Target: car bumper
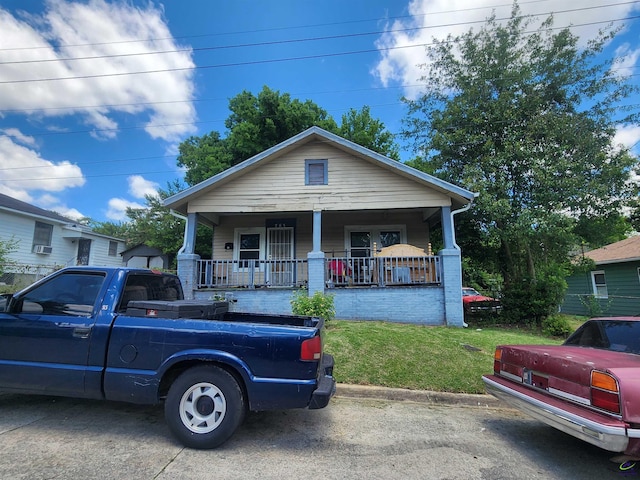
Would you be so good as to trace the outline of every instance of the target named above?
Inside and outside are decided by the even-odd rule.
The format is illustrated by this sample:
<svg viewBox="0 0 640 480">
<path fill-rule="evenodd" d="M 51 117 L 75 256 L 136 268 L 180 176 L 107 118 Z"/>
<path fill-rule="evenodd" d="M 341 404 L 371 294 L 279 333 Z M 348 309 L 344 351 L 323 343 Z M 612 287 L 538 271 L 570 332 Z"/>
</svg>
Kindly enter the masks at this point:
<svg viewBox="0 0 640 480">
<path fill-rule="evenodd" d="M 321 374 L 318 379 L 318 386 L 312 395 L 312 397 L 308 407 L 310 409 L 319 409 L 327 406 L 331 398 L 336 393 L 336 382 L 333 376 L 334 358 L 328 354 L 324 354 L 323 356 L 321 368 Z"/>
<path fill-rule="evenodd" d="M 606 450 L 616 452 L 624 452 L 628 447 L 631 439 L 635 444 L 640 436 L 640 430 L 629 428 L 628 424 L 620 420 L 563 401 L 494 375 L 484 375 L 483 379 L 487 392 L 529 415 L 561 431 Z"/>
</svg>

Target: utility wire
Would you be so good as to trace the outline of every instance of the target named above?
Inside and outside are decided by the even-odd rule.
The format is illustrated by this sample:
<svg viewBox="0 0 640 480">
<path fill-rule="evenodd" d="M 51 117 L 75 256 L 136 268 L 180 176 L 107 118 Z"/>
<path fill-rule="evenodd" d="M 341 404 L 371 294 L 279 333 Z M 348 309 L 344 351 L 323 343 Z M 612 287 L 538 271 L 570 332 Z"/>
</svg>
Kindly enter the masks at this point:
<svg viewBox="0 0 640 480">
<path fill-rule="evenodd" d="M 244 66 L 306 60 L 372 53 L 410 48 L 425 47 L 434 43 L 424 43 L 422 44 L 409 45 L 390 47 L 381 47 L 370 49 L 340 52 L 327 53 L 294 57 L 227 63 L 211 65 L 182 67 L 134 72 L 122 72 L 88 75 L 83 75 L 63 77 L 53 77 L 37 79 L 7 80 L 0 81 L 0 84 L 14 84 L 55 81 L 81 79 L 127 76 L 131 75 L 152 74 L 193 70 Z M 572 25 L 571 28 L 633 20 L 640 18 L 640 15 L 594 22 L 590 22 Z M 465 22 L 458 24 L 449 24 L 444 26 L 462 25 L 476 23 L 486 23 L 486 19 L 472 22 Z M 556 27 L 550 30 L 564 29 L 568 27 Z M 427 28 L 436 28 L 432 26 Z"/>
<path fill-rule="evenodd" d="M 9 65 L 86 60 L 116 58 L 163 54 L 210 51 L 227 49 L 246 48 L 252 48 L 264 46 L 284 45 L 288 44 L 343 39 L 403 32 L 439 28 L 486 23 L 486 19 L 481 20 L 416 27 L 399 28 L 395 29 L 325 36 L 263 42 L 256 42 L 240 44 L 205 47 L 199 47 L 146 52 L 141 52 L 118 54 L 100 55 L 80 57 L 67 57 L 31 60 L 0 61 L 0 65 Z M 640 0 L 607 5 L 591 6 L 544 13 L 537 15 L 544 15 L 569 13 L 629 4 L 640 3 Z M 503 17 L 496 20 L 501 21 L 509 19 L 511 17 Z"/>
<path fill-rule="evenodd" d="M 361 23 L 378 22 L 382 20 L 387 21 L 407 19 L 412 20 L 418 17 L 423 17 L 480 10 L 485 10 L 506 7 L 512 7 L 514 4 L 501 4 L 495 5 L 449 10 L 413 15 L 408 15 L 347 21 L 305 25 L 279 27 L 233 32 L 213 33 L 145 39 L 139 39 L 110 42 L 92 43 L 74 44 L 62 45 L 62 44 L 42 46 L 0 48 L 0 52 L 5 51 L 14 51 L 48 49 L 52 47 L 59 48 L 80 47 L 110 45 L 150 42 L 169 40 L 181 40 L 208 37 L 213 37 L 243 35 L 286 30 L 322 28 L 331 27 L 341 25 L 349 25 Z M 621 2 L 591 7 L 583 7 L 575 10 L 577 11 L 596 8 L 603 8 L 640 3 L 640 0 L 631 0 L 633 1 Z M 520 5 L 526 5 L 547 2 L 551 0 L 530 0 L 517 2 Z M 559 12 L 536 13 L 535 16 L 546 15 Z"/>
</svg>

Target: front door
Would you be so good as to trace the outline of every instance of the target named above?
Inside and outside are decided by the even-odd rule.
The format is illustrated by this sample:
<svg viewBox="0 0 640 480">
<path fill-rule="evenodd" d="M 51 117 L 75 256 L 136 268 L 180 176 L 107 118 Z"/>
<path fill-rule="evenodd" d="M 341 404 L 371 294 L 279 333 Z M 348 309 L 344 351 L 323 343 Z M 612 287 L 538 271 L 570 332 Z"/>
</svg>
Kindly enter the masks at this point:
<svg viewBox="0 0 640 480">
<path fill-rule="evenodd" d="M 294 230 L 293 227 L 273 227 L 267 229 L 267 242 L 266 246 L 267 256 L 267 281 L 270 286 L 289 286 L 294 284 L 294 277 L 295 271 L 293 259 L 294 254 L 293 235 Z"/>
<path fill-rule="evenodd" d="M 91 244 L 91 240 L 87 239 L 79 239 L 78 244 L 77 265 L 89 265 L 90 254 Z"/>
</svg>

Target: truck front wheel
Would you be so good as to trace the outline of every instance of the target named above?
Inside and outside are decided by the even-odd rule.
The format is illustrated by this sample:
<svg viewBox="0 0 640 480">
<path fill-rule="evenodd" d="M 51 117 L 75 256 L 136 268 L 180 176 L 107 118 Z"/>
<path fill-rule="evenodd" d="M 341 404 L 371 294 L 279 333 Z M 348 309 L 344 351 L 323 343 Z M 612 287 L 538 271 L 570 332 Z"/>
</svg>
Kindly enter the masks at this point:
<svg viewBox="0 0 640 480">
<path fill-rule="evenodd" d="M 222 368 L 214 366 L 197 366 L 186 371 L 178 377 L 170 387 L 165 403 L 165 415 L 166 421 L 173 435 L 187 447 L 201 449 L 215 448 L 226 441 L 243 421 L 246 409 L 243 393 L 235 378 Z"/>
</svg>

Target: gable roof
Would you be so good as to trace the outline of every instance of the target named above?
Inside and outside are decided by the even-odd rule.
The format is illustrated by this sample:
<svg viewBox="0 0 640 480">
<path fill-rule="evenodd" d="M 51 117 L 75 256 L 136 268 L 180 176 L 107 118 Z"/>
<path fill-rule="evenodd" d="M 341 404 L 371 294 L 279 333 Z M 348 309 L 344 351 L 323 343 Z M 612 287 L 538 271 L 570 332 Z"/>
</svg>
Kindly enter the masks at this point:
<svg viewBox="0 0 640 480">
<path fill-rule="evenodd" d="M 598 265 L 614 263 L 619 263 L 633 261 L 640 261 L 640 236 L 633 236 L 623 240 L 585 253 L 586 257 L 590 258 Z"/>
<path fill-rule="evenodd" d="M 66 224 L 71 223 L 77 223 L 77 222 L 54 212 L 43 209 L 6 195 L 0 193 L 0 210 L 4 210 L 16 212 L 31 216 L 44 218 Z"/>
<path fill-rule="evenodd" d="M 226 170 L 180 192 L 164 200 L 164 205 L 170 208 L 185 212 L 187 203 L 198 196 L 204 191 L 218 183 L 240 175 L 270 157 L 279 156 L 311 141 L 320 140 L 332 143 L 337 148 L 348 151 L 352 154 L 368 160 L 393 171 L 397 174 L 416 180 L 451 197 L 453 205 L 462 206 L 473 201 L 477 194 L 425 173 L 384 156 L 316 126 L 314 126 Z"/>
<path fill-rule="evenodd" d="M 74 220 L 51 211 L 46 210 L 6 195 L 0 193 L 0 211 L 10 212 L 34 218 L 62 224 L 62 228 L 66 233 L 73 232 L 80 236 L 84 234 L 88 234 L 94 237 L 100 237 L 117 241 L 124 242 L 124 240 L 119 238 L 94 232 L 90 227 L 82 224 Z"/>
</svg>

